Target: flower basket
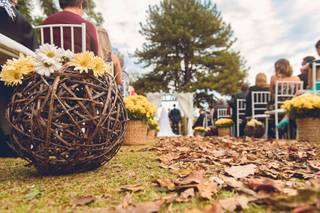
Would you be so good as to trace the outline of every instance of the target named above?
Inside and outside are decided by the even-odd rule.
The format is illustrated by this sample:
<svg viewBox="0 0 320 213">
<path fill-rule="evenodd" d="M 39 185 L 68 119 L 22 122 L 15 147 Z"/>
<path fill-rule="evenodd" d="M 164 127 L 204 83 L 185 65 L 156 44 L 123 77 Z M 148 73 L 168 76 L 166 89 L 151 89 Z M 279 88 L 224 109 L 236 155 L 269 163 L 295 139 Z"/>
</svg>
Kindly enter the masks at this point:
<svg viewBox="0 0 320 213">
<path fill-rule="evenodd" d="M 229 127 L 218 127 L 218 136 L 220 137 L 231 136 L 231 128 Z"/>
<path fill-rule="evenodd" d="M 257 138 L 261 138 L 263 137 L 265 133 L 265 129 L 262 123 L 261 122 L 254 119 L 253 119 L 248 122 L 244 130 L 245 135 L 249 137 Z"/>
<path fill-rule="evenodd" d="M 320 126 L 320 118 L 305 118 L 303 119 L 298 119 L 296 120 L 298 129 L 298 140 L 301 141 L 307 141 L 313 143 L 320 143 L 320 130 L 319 132 Z"/>
<path fill-rule="evenodd" d="M 124 144 L 130 146 L 143 145 L 147 144 L 147 129 L 148 127 L 146 122 L 142 121 L 138 121 L 130 120 L 128 123 L 127 130 L 125 136 L 125 140 Z"/>
<path fill-rule="evenodd" d="M 96 168 L 106 163 L 117 153 L 123 142 L 126 127 L 127 115 L 122 98 L 113 79 L 110 75 L 105 75 L 100 77 L 96 77 L 92 74 L 75 72 L 73 68 L 65 66 L 60 71 L 53 73 L 50 77 L 46 77 L 39 75 L 34 75 L 24 79 L 23 83 L 16 88 L 7 112 L 6 116 L 12 128 L 12 141 L 11 145 L 19 155 L 33 164 L 41 173 L 50 174 L 59 174 L 91 170 Z"/>
<path fill-rule="evenodd" d="M 32 57 L 20 55 L 18 59 L 8 60 L 2 68 L 0 79 L 6 86 L 17 86 L 7 110 L 6 117 L 12 129 L 10 146 L 23 158 L 32 163 L 41 173 L 54 175 L 75 172 L 79 172 L 94 169 L 106 163 L 117 153 L 123 142 L 128 118 L 122 97 L 112 76 L 108 74 L 111 70 L 111 66 L 107 65 L 102 59 L 89 52 L 76 54 L 45 43 L 38 49 Z"/>
<path fill-rule="evenodd" d="M 320 96 L 312 94 L 306 94 L 294 98 L 290 100 L 285 102 L 282 107 L 286 110 L 291 118 L 296 120 L 298 128 L 298 137 L 299 141 L 307 141 L 316 143 L 320 143 L 320 134 L 319 130 L 320 124 Z"/>
<path fill-rule="evenodd" d="M 157 130 L 151 129 L 150 128 L 147 132 L 147 141 L 150 142 L 154 142 L 156 138 Z"/>
</svg>

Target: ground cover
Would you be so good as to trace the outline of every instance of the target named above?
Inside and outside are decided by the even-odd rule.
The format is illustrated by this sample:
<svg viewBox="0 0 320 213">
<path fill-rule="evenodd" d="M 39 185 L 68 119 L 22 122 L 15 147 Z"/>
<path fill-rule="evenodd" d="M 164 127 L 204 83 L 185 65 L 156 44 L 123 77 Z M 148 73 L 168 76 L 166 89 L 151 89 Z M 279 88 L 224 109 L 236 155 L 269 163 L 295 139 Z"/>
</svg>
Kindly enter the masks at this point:
<svg viewBox="0 0 320 213">
<path fill-rule="evenodd" d="M 25 161 L 17 159 L 0 159 L 0 212 L 149 212 L 153 211 L 168 212 L 233 212 L 238 211 L 249 212 L 319 212 L 320 200 L 320 192 L 319 181 L 320 163 L 319 148 L 306 143 L 298 143 L 290 141 L 269 141 L 245 139 L 238 140 L 226 138 L 167 138 L 147 147 L 123 147 L 117 156 L 105 166 L 95 171 L 64 176 L 41 177 L 32 167 L 27 166 Z"/>
</svg>

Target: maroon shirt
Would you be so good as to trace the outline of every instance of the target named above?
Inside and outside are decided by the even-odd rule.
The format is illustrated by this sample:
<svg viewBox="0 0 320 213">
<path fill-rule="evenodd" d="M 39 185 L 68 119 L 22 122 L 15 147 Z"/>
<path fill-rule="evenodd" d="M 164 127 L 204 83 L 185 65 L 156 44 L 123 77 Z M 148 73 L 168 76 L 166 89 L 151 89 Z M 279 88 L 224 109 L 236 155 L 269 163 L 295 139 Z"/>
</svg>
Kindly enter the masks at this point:
<svg viewBox="0 0 320 213">
<path fill-rule="evenodd" d="M 48 17 L 43 23 L 44 25 L 53 24 L 79 24 L 86 23 L 86 50 L 91 51 L 96 55 L 98 55 L 98 40 L 95 26 L 91 23 L 80 16 L 71 12 L 66 11 L 62 11 L 54 14 Z M 55 45 L 64 49 L 72 49 L 71 42 L 71 28 L 65 28 L 63 33 L 64 41 L 63 48 L 61 45 L 60 32 L 60 28 L 53 28 L 53 35 Z M 80 28 L 74 28 L 74 41 L 75 45 L 74 47 L 75 53 L 82 52 L 82 34 Z M 45 43 L 50 43 L 50 35 L 49 30 L 44 30 L 44 39 Z"/>
</svg>

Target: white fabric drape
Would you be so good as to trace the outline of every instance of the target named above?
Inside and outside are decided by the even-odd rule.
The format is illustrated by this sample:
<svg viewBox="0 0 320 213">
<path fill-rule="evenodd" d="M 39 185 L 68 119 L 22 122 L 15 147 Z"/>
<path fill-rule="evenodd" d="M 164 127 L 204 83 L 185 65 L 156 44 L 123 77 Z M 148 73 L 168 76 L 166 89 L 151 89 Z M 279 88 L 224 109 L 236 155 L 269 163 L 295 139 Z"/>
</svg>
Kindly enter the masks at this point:
<svg viewBox="0 0 320 213">
<path fill-rule="evenodd" d="M 160 130 L 157 135 L 159 137 L 174 137 L 176 136 L 173 132 L 170 125 L 169 116 L 168 110 L 164 107 L 162 107 L 161 113 L 159 121 L 159 124 Z"/>
<path fill-rule="evenodd" d="M 188 132 L 188 136 L 193 136 L 193 128 L 192 130 L 193 120 L 194 107 L 193 104 L 193 93 L 180 93 L 176 95 L 177 100 L 179 104 L 180 105 L 183 112 L 187 118 Z"/>
<path fill-rule="evenodd" d="M 147 99 L 153 104 L 157 107 L 155 108 L 159 108 L 161 103 L 163 94 L 161 93 L 148 93 L 147 95 Z"/>
</svg>

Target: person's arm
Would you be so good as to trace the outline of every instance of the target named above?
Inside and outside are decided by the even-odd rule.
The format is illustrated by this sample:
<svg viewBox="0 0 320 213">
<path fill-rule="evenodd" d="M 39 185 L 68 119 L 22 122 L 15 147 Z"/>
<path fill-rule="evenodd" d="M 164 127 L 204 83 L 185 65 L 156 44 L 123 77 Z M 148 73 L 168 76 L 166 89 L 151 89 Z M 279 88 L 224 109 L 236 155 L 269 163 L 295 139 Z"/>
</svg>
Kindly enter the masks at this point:
<svg viewBox="0 0 320 213">
<path fill-rule="evenodd" d="M 112 60 L 114 64 L 114 70 L 115 80 L 117 84 L 118 85 L 122 85 L 122 69 L 121 64 L 118 57 L 114 54 L 112 54 Z"/>
</svg>

